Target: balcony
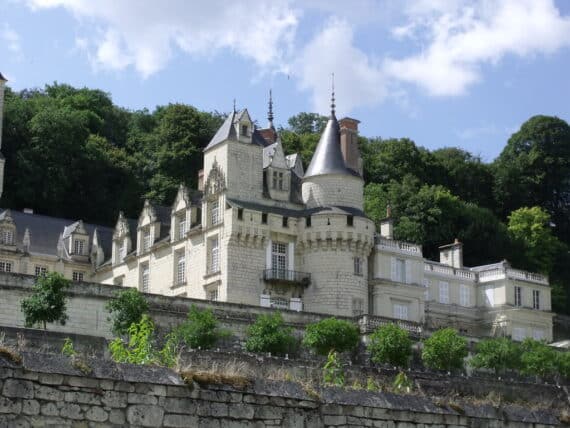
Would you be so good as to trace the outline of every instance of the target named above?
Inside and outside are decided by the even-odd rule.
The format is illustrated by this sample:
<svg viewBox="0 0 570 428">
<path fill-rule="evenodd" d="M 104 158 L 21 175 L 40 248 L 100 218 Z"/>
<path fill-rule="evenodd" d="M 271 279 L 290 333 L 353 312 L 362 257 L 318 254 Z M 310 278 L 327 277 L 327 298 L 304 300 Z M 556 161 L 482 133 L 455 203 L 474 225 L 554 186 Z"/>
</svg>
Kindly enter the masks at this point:
<svg viewBox="0 0 570 428">
<path fill-rule="evenodd" d="M 377 249 L 386 251 L 395 252 L 400 254 L 416 256 L 422 257 L 422 248 L 420 245 L 384 238 L 376 234 L 375 239 L 375 244 Z"/>
<path fill-rule="evenodd" d="M 270 295 L 264 294 L 260 294 L 260 306 L 270 308 L 290 310 L 299 312 L 303 310 L 303 304 L 301 298 L 293 298 L 289 299 L 281 297 L 273 297 Z"/>
<path fill-rule="evenodd" d="M 273 268 L 264 270 L 263 274 L 263 278 L 266 282 L 271 283 L 299 284 L 305 286 L 310 285 L 311 275 L 308 273 L 282 269 Z"/>
</svg>

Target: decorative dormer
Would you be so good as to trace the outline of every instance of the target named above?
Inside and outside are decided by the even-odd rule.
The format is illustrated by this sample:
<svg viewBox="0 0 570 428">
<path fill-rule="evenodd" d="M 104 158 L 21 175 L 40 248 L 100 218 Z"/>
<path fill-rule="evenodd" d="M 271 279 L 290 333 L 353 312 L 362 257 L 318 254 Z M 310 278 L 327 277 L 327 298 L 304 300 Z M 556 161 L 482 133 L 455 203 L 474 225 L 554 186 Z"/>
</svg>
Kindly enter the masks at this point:
<svg viewBox="0 0 570 428">
<path fill-rule="evenodd" d="M 179 187 L 178 192 L 172 207 L 171 226 L 171 242 L 179 241 L 185 238 L 191 222 L 191 202 L 189 197 L 188 190 L 182 183 Z"/>
<path fill-rule="evenodd" d="M 62 236 L 62 243 L 64 247 L 62 258 L 66 258 L 68 257 L 80 261 L 87 261 L 89 254 L 89 237 L 82 220 L 80 220 L 70 225 L 65 227 Z"/>
<path fill-rule="evenodd" d="M 245 109 L 238 113 L 237 112 L 235 123 L 236 128 L 236 132 L 238 136 L 238 140 L 242 142 L 251 143 L 254 129 L 253 123 L 247 109 Z"/>
<path fill-rule="evenodd" d="M 103 264 L 105 257 L 103 249 L 100 240 L 99 234 L 97 229 L 95 229 L 93 235 L 91 254 L 91 262 L 94 268 L 96 268 L 102 264 Z"/>
<path fill-rule="evenodd" d="M 145 200 L 142 212 L 138 219 L 137 247 L 139 255 L 147 253 L 159 237 L 160 235 L 160 223 L 158 220 L 155 209 L 149 200 Z"/>
<path fill-rule="evenodd" d="M 204 200 L 205 208 L 203 211 L 206 217 L 202 224 L 208 227 L 215 226 L 222 223 L 223 219 L 223 202 L 222 194 L 226 188 L 224 174 L 216 160 L 215 159 L 205 184 L 204 193 Z"/>
<path fill-rule="evenodd" d="M 31 233 L 29 229 L 27 228 L 26 227 L 24 234 L 22 242 L 23 246 L 23 251 L 26 253 L 28 253 L 30 249 L 31 245 Z"/>
<path fill-rule="evenodd" d="M 11 214 L 10 210 L 5 210 L 0 216 L 0 247 L 7 249 L 15 249 L 16 226 Z"/>
<path fill-rule="evenodd" d="M 132 250 L 131 230 L 128 221 L 121 211 L 113 233 L 112 258 L 113 264 L 118 264 L 123 262 L 126 257 Z"/>
<path fill-rule="evenodd" d="M 263 149 L 265 182 L 268 194 L 271 199 L 283 201 L 287 201 L 290 199 L 291 175 L 282 146 L 281 141 L 278 139 L 275 143 Z"/>
</svg>

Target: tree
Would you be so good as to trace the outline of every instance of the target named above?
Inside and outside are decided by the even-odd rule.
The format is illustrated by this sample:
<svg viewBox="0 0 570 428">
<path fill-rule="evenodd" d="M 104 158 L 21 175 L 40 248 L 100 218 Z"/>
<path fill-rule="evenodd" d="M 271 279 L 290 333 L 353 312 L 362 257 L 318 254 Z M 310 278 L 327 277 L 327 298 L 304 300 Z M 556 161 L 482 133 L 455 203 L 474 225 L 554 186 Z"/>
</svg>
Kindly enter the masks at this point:
<svg viewBox="0 0 570 428">
<path fill-rule="evenodd" d="M 470 365 L 476 368 L 485 368 L 494 370 L 496 374 L 501 373 L 508 369 L 520 369 L 520 347 L 514 342 L 507 338 L 494 338 L 492 339 L 485 339 L 478 343 L 476 349 L 476 355 L 469 361 Z"/>
<path fill-rule="evenodd" d="M 289 129 L 293 132 L 297 134 L 321 134 L 325 127 L 328 120 L 328 117 L 320 115 L 315 113 L 302 112 L 298 114 L 289 118 L 288 121 Z"/>
<path fill-rule="evenodd" d="M 401 367 L 407 367 L 412 353 L 412 344 L 408 332 L 397 325 L 391 323 L 380 327 L 373 332 L 368 343 L 368 351 L 370 352 L 372 361 L 376 363 L 386 363 Z"/>
<path fill-rule="evenodd" d="M 211 349 L 224 333 L 219 327 L 219 323 L 211 309 L 200 310 L 196 306 L 192 305 L 187 316 L 187 320 L 172 331 L 169 335 L 169 339 L 177 343 L 182 342 L 194 349 Z"/>
<path fill-rule="evenodd" d="M 422 355 L 422 360 L 426 366 L 433 369 L 451 371 L 455 369 L 461 369 L 463 366 L 463 359 L 468 355 L 466 338 L 461 337 L 455 329 L 449 328 L 444 328 L 433 333 L 432 336 L 425 340 Z"/>
<path fill-rule="evenodd" d="M 522 353 L 520 358 L 521 364 L 521 373 L 528 375 L 533 375 L 542 377 L 551 375 L 556 373 L 558 368 L 557 364 L 558 360 L 556 351 L 552 348 L 544 343 L 533 339 L 527 338 L 522 342 L 521 347 Z"/>
<path fill-rule="evenodd" d="M 133 323 L 137 323 L 141 320 L 143 316 L 148 310 L 148 303 L 144 295 L 135 288 L 129 288 L 116 293 L 114 298 L 108 301 L 106 308 L 111 314 L 110 320 L 112 321 L 112 330 L 114 334 L 119 335 L 128 333 L 129 328 Z"/>
<path fill-rule="evenodd" d="M 55 272 L 51 272 L 47 274 L 39 276 L 36 281 L 32 290 L 32 295 L 21 302 L 21 309 L 25 318 L 25 323 L 26 327 L 31 327 L 38 323 L 42 323 L 45 330 L 47 322 L 59 322 L 63 326 L 68 318 L 66 313 L 67 305 L 67 297 L 66 292 L 71 283 L 60 274 Z"/>
<path fill-rule="evenodd" d="M 351 351 L 355 349 L 359 342 L 359 332 L 358 328 L 354 323 L 345 320 L 341 320 L 331 317 L 322 320 L 318 322 L 307 325 L 303 341 L 303 345 L 311 349 L 320 355 L 327 355 L 333 350 L 339 352 Z"/>
<path fill-rule="evenodd" d="M 287 353 L 291 348 L 295 340 L 292 332 L 292 328 L 284 326 L 282 315 L 278 312 L 271 315 L 262 315 L 258 316 L 254 324 L 249 327 L 247 331 L 247 339 L 245 345 L 245 349 L 249 352 L 258 352 L 256 353 L 269 352 L 277 355 Z"/>
</svg>

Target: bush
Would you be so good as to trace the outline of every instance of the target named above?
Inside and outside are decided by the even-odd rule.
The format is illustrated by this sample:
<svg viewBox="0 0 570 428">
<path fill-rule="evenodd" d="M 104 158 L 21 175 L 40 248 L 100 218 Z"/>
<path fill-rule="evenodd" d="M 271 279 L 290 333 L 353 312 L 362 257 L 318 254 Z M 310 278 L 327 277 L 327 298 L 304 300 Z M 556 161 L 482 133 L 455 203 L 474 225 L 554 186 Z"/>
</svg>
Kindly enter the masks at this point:
<svg viewBox="0 0 570 428">
<path fill-rule="evenodd" d="M 570 352 L 558 352 L 557 359 L 557 363 L 558 371 L 561 375 L 562 376 L 570 380 Z"/>
<path fill-rule="evenodd" d="M 355 349 L 359 342 L 359 331 L 357 326 L 351 322 L 334 318 L 327 318 L 316 323 L 310 324 L 306 327 L 305 334 L 303 341 L 303 345 L 311 349 L 321 355 L 327 355 L 333 350 L 339 352 L 351 351 Z"/>
<path fill-rule="evenodd" d="M 168 336 L 168 340 L 177 346 L 181 343 L 195 349 L 199 348 L 204 349 L 209 349 L 213 347 L 220 338 L 227 333 L 219 328 L 218 321 L 213 313 L 211 309 L 207 309 L 201 310 L 192 305 L 188 313 L 186 321 L 174 329 Z"/>
<path fill-rule="evenodd" d="M 292 334 L 292 328 L 284 326 L 284 322 L 281 313 L 277 312 L 272 315 L 261 315 L 256 319 L 255 323 L 250 326 L 247 331 L 247 338 L 245 346 L 246 350 L 250 352 L 269 352 L 273 354 L 283 354 L 289 351 L 295 340 Z"/>
<path fill-rule="evenodd" d="M 446 328 L 437 331 L 429 338 L 424 343 L 424 348 L 422 354 L 422 360 L 426 366 L 433 369 L 450 371 L 454 369 L 461 369 L 463 366 L 463 360 L 467 355 L 467 343 L 465 338 L 461 337 L 455 329 L 450 328 Z"/>
<path fill-rule="evenodd" d="M 486 368 L 494 370 L 496 374 L 501 373 L 508 369 L 520 369 L 520 350 L 519 345 L 507 338 L 495 338 L 483 340 L 477 344 L 476 351 L 476 355 L 470 360 L 469 364 L 475 368 Z"/>
<path fill-rule="evenodd" d="M 160 361 L 158 354 L 154 347 L 152 342 L 155 328 L 154 323 L 150 317 L 145 314 L 140 321 L 132 324 L 128 329 L 129 340 L 127 344 L 120 338 L 115 338 L 109 345 L 109 349 L 113 360 L 120 363 L 143 364 L 154 364 Z"/>
<path fill-rule="evenodd" d="M 557 373 L 558 363 L 558 357 L 557 353 L 554 349 L 542 342 L 527 338 L 522 342 L 521 346 L 522 354 L 520 358 L 521 364 L 521 372 L 526 375 L 545 376 L 551 375 Z"/>
<path fill-rule="evenodd" d="M 407 367 L 412 353 L 412 344 L 408 332 L 395 324 L 387 324 L 378 328 L 370 337 L 370 341 L 367 348 L 371 355 L 372 361 L 376 363 L 386 363 L 401 367 Z"/>
<path fill-rule="evenodd" d="M 112 321 L 112 332 L 117 335 L 127 334 L 130 326 L 134 323 L 138 323 L 142 317 L 148 310 L 148 303 L 143 295 L 136 288 L 129 288 L 115 294 L 115 297 L 107 303 L 106 308 L 111 314 L 110 321 Z"/>
<path fill-rule="evenodd" d="M 21 309 L 24 315 L 26 327 L 30 327 L 41 322 L 46 330 L 46 323 L 58 321 L 60 324 L 64 325 L 67 319 L 66 308 L 67 301 L 66 292 L 71 283 L 60 274 L 55 272 L 52 272 L 38 277 L 32 290 L 32 295 L 21 302 Z"/>
<path fill-rule="evenodd" d="M 326 384 L 333 385 L 341 387 L 344 386 L 345 380 L 344 371 L 340 360 L 336 351 L 331 350 L 327 356 L 327 360 L 323 367 L 323 379 Z"/>
</svg>

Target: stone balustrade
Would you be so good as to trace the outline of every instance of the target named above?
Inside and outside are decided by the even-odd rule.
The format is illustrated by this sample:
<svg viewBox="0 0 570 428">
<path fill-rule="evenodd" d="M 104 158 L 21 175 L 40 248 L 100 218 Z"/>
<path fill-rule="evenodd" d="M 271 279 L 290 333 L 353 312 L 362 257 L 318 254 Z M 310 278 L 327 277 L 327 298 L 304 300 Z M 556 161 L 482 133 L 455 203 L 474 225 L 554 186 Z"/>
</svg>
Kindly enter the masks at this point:
<svg viewBox="0 0 570 428">
<path fill-rule="evenodd" d="M 422 255 L 422 246 L 402 241 L 387 239 L 377 235 L 375 238 L 375 244 L 378 250 L 385 250 L 399 253 L 404 254 L 413 255 L 421 257 Z"/>
</svg>

